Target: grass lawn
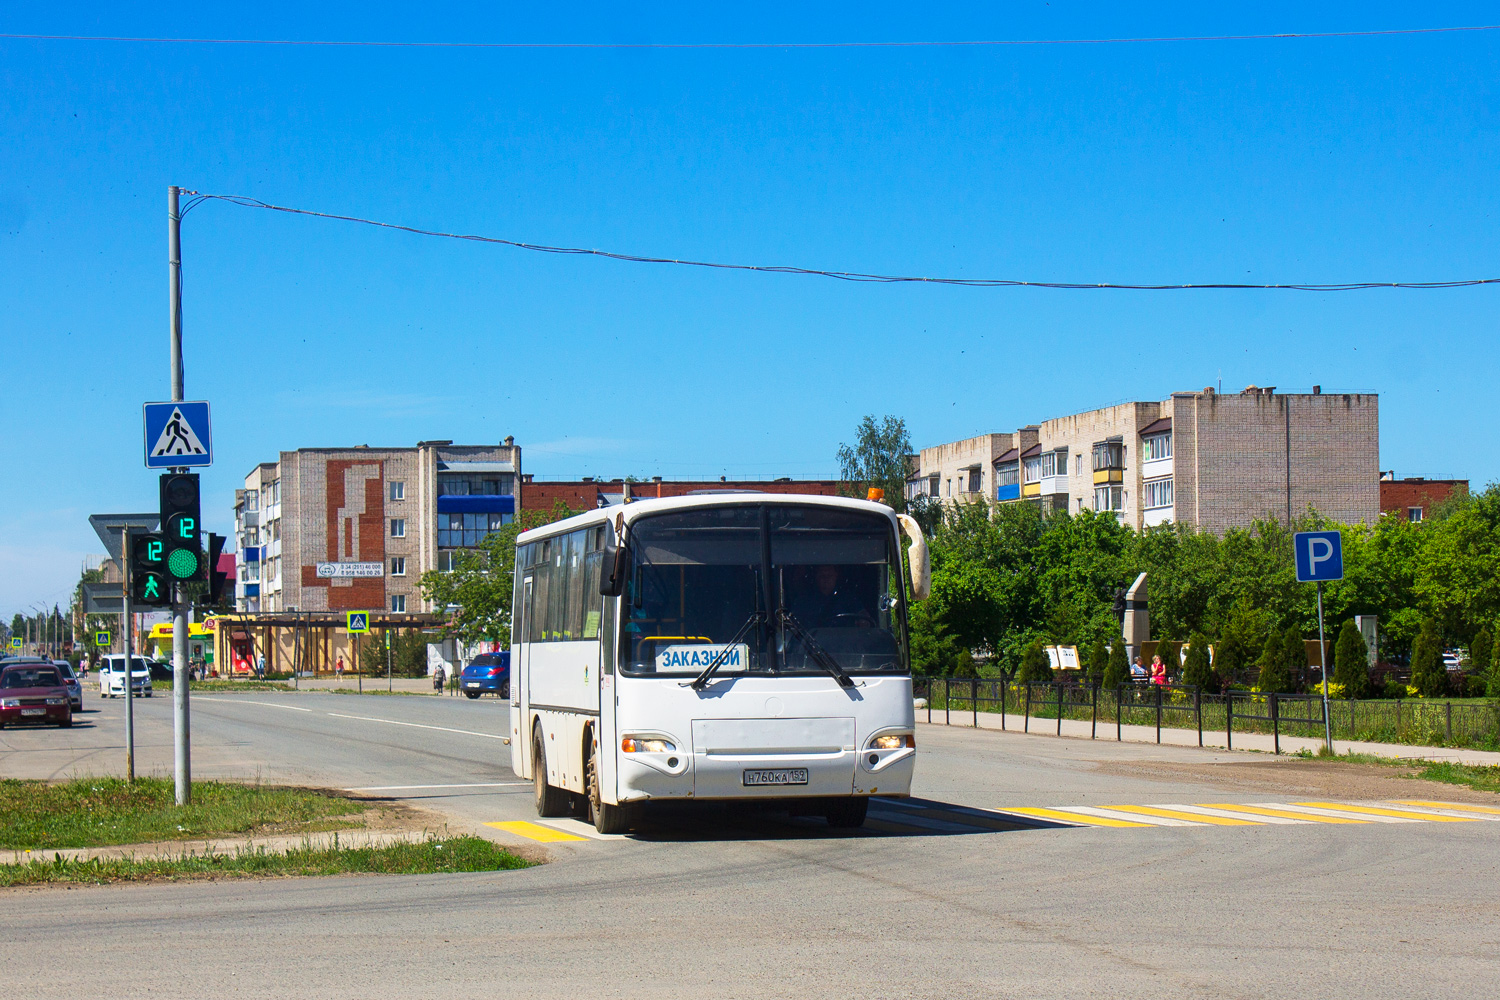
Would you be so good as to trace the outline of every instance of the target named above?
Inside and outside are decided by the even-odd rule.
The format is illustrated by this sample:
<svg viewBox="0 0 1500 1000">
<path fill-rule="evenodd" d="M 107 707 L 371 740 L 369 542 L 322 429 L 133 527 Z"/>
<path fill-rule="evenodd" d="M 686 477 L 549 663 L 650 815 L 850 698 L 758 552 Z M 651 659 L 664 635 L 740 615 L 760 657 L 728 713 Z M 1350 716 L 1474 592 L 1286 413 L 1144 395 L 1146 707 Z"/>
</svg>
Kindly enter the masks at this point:
<svg viewBox="0 0 1500 1000">
<path fill-rule="evenodd" d="M 132 784 L 118 778 L 84 778 L 58 783 L 0 778 L 0 848 L 41 850 L 126 844 L 192 838 L 316 832 L 362 825 L 358 820 L 339 819 L 367 810 L 365 803 L 307 789 L 205 781 L 193 783 L 193 803 L 182 808 L 175 805 L 172 779 L 141 778 Z"/>
<path fill-rule="evenodd" d="M 102 883 L 145 880 L 154 881 L 196 880 L 230 877 L 263 877 L 316 876 L 363 873 L 386 874 L 420 874 L 450 872 L 483 872 L 525 868 L 533 864 L 480 837 L 462 836 L 377 847 L 351 848 L 300 848 L 282 852 L 242 851 L 231 854 L 182 855 L 177 857 L 73 860 L 57 857 L 13 865 L 0 865 L 0 887 L 54 883 Z"/>
<path fill-rule="evenodd" d="M 1374 755 L 1352 753 L 1336 757 L 1341 760 L 1398 768 L 1408 771 L 1410 777 L 1464 786 L 1481 791 L 1500 793 L 1500 766 L 1472 765 L 1446 761 L 1440 762 L 1408 760 L 1394 760 Z"/>
<path fill-rule="evenodd" d="M 232 680 L 220 678 L 213 678 L 190 682 L 190 692 L 219 692 L 290 691 L 294 690 L 291 684 L 273 681 L 241 680 Z M 171 692 L 175 686 L 173 681 L 153 681 L 153 689 L 161 691 Z"/>
</svg>

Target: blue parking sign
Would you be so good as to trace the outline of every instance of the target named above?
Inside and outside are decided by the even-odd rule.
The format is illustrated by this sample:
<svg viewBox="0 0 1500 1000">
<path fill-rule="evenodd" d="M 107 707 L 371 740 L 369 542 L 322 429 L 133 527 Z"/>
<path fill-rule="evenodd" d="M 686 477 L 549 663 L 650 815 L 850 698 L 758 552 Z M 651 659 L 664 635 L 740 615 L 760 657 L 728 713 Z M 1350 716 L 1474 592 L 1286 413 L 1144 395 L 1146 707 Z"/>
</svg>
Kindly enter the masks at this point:
<svg viewBox="0 0 1500 1000">
<path fill-rule="evenodd" d="M 1299 532 L 1294 534 L 1294 547 L 1297 581 L 1302 582 L 1328 582 L 1344 579 L 1340 531 L 1327 531 Z"/>
</svg>

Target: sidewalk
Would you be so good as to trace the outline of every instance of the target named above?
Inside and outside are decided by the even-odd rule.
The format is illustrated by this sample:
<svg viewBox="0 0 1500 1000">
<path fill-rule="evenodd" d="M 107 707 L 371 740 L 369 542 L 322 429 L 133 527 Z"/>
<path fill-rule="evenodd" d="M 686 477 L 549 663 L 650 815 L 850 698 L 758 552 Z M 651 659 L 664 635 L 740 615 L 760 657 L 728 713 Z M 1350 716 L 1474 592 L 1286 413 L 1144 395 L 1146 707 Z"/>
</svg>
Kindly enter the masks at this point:
<svg viewBox="0 0 1500 1000">
<path fill-rule="evenodd" d="M 1334 739 L 1334 748 L 1338 754 L 1358 753 L 1395 759 L 1418 759 L 1500 767 L 1500 753 L 1467 749 L 1404 745 Z M 1015 714 L 1001 714 L 980 711 L 977 728 L 1022 733 L 1027 727 L 1026 717 Z M 1235 732 L 1232 750 L 1273 753 L 1276 745 L 1272 734 Z M 1295 754 L 1303 750 L 1316 753 L 1323 747 L 1324 739 L 1289 735 L 1283 732 L 1279 740 L 1282 754 Z M 1161 729 L 1161 745 L 1198 747 L 1197 729 L 1166 728 Z M 1120 729 L 1120 740 L 1133 743 L 1157 743 L 1156 727 L 1126 724 Z M 953 711 L 949 717 L 943 710 L 934 709 L 931 713 L 932 725 L 944 725 L 944 718 L 950 718 L 954 728 L 974 728 L 974 714 L 969 711 Z M 1061 727 L 1061 737 L 1090 739 L 1091 722 L 1063 719 Z M 1031 735 L 1059 736 L 1057 720 L 1032 717 L 1028 726 Z M 1226 749 L 1226 732 L 1205 729 L 1202 735 L 1203 748 Z M 1100 721 L 1095 732 L 1098 740 L 1116 741 L 1116 723 Z M 927 723 L 928 711 L 924 706 L 915 710 L 918 723 Z"/>
<path fill-rule="evenodd" d="M 69 860 L 89 860 L 95 858 L 174 858 L 186 855 L 229 854 L 262 850 L 268 853 L 280 853 L 305 847 L 315 849 L 350 848 L 382 847 L 401 842 L 420 843 L 430 838 L 459 835 L 444 827 L 431 829 L 392 831 L 359 829 L 255 838 L 228 836 L 217 838 L 167 841 L 93 847 L 26 850 L 0 850 L 0 864 L 25 864 L 32 861 L 52 861 L 56 855 Z"/>
</svg>

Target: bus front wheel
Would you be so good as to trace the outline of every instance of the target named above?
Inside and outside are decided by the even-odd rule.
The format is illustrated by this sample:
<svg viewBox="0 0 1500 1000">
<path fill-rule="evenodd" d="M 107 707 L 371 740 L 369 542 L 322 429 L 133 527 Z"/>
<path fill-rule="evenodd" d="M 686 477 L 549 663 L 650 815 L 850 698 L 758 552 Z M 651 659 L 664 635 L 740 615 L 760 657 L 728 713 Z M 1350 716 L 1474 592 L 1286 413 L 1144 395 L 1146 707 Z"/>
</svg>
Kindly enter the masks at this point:
<svg viewBox="0 0 1500 1000">
<path fill-rule="evenodd" d="M 534 777 L 536 811 L 539 817 L 559 817 L 568 813 L 569 797 L 565 790 L 550 785 L 547 781 L 545 754 L 541 728 L 539 724 L 534 730 L 532 762 Z"/>
<path fill-rule="evenodd" d="M 588 770 L 586 787 L 589 818 L 600 834 L 624 834 L 630 829 L 630 816 L 626 806 L 605 803 L 602 798 L 601 782 L 600 753 L 597 735 L 593 735 L 591 741 L 592 745 L 587 764 Z"/>
<path fill-rule="evenodd" d="M 860 827 L 864 824 L 867 814 L 869 801 L 867 797 L 861 796 L 835 800 L 830 803 L 825 814 L 830 827 L 841 829 L 852 829 Z"/>
</svg>

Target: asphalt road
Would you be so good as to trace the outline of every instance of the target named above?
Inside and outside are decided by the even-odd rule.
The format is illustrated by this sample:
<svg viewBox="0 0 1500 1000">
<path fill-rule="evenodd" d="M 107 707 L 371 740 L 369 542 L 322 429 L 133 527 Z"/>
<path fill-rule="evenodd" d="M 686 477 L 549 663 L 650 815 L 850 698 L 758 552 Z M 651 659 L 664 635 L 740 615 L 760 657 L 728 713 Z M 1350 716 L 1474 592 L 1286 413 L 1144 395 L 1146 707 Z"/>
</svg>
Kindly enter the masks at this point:
<svg viewBox="0 0 1500 1000">
<path fill-rule="evenodd" d="M 818 821 L 696 813 L 670 817 L 636 837 L 546 844 L 554 863 L 524 871 L 481 875 L 378 877 L 5 891 L 0 909 L 0 956 L 10 994 L 31 997 L 446 997 L 557 995 L 576 997 L 958 996 L 1343 997 L 1488 996 L 1500 985 L 1500 822 L 1440 822 L 1095 827 L 1026 825 L 981 810 L 1146 804 L 1266 802 L 1264 786 L 1235 776 L 1264 763 L 1255 756 L 922 727 L 915 804 L 882 807 L 866 831 L 837 836 Z M 533 819 L 529 789 L 509 772 L 505 704 L 493 700 L 257 694 L 195 698 L 196 773 L 374 790 L 445 812 L 454 826 L 525 844 L 483 823 Z M 37 777 L 118 770 L 120 701 L 109 703 L 74 730 L 0 732 L 0 775 Z M 170 773 L 170 700 L 137 701 L 140 769 Z"/>
</svg>

